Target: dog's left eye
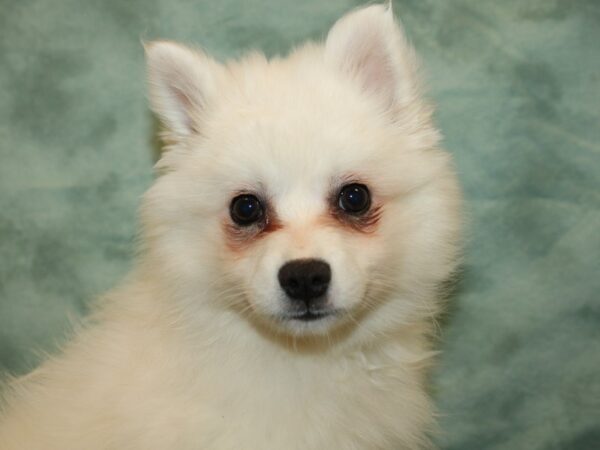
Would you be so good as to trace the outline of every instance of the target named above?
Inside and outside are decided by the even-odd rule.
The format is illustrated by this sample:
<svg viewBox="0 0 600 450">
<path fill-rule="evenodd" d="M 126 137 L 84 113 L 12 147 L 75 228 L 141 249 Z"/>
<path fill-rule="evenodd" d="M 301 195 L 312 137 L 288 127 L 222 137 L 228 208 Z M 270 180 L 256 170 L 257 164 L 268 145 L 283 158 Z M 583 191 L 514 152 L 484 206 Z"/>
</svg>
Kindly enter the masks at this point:
<svg viewBox="0 0 600 450">
<path fill-rule="evenodd" d="M 365 185 L 354 183 L 345 186 L 340 190 L 338 204 L 340 208 L 348 214 L 357 215 L 365 213 L 369 208 L 371 203 L 369 190 Z"/>
<path fill-rule="evenodd" d="M 230 205 L 230 216 L 235 223 L 241 226 L 248 226 L 257 222 L 262 218 L 264 213 L 262 205 L 256 196 L 248 194 L 244 194 L 238 196 L 233 199 Z"/>
</svg>

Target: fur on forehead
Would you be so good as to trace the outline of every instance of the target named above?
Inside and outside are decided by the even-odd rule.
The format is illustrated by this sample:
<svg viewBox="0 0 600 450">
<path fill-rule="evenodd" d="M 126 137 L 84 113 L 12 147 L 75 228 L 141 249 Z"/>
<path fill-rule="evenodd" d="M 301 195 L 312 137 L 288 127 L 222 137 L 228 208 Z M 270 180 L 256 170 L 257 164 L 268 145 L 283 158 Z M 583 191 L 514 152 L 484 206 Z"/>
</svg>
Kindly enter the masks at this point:
<svg viewBox="0 0 600 450">
<path fill-rule="evenodd" d="M 268 181 L 283 176 L 288 182 L 290 175 L 310 174 L 316 179 L 357 172 L 359 176 L 369 176 L 369 171 L 377 170 L 376 178 L 385 185 L 387 177 L 395 190 L 410 189 L 430 176 L 436 165 L 417 154 L 437 146 L 438 135 L 431 123 L 429 106 L 420 100 L 414 56 L 389 9 L 380 4 L 349 13 L 333 26 L 324 45 L 308 44 L 297 49 L 285 58 L 266 59 L 261 53 L 251 53 L 240 60 L 221 65 L 206 55 L 173 43 L 159 43 L 149 46 L 148 57 L 152 105 L 167 127 L 167 140 L 170 144 L 158 164 L 160 170 L 179 170 L 219 174 L 235 175 L 240 182 Z M 399 169 L 406 176 L 398 181 Z"/>
</svg>

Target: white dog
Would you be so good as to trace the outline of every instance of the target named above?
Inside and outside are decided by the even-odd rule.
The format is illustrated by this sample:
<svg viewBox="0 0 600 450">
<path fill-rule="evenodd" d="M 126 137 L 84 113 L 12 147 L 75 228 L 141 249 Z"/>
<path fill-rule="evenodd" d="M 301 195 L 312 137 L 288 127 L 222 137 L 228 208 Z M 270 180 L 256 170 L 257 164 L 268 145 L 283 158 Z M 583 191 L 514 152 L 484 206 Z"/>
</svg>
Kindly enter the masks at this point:
<svg viewBox="0 0 600 450">
<path fill-rule="evenodd" d="M 255 53 L 223 65 L 205 54 L 168 41 L 146 45 L 152 107 L 165 124 L 167 147 L 158 165 L 161 174 L 145 196 L 141 212 L 142 246 L 136 267 L 121 287 L 110 293 L 62 355 L 7 387 L 0 426 L 0 449 L 47 450 L 338 449 L 418 449 L 426 447 L 434 419 L 424 384 L 432 353 L 430 339 L 442 283 L 456 270 L 460 227 L 460 194 L 450 156 L 439 148 L 440 135 L 431 122 L 432 108 L 420 98 L 414 55 L 388 6 L 374 5 L 350 13 L 334 24 L 323 45 L 306 44 L 282 60 Z"/>
</svg>

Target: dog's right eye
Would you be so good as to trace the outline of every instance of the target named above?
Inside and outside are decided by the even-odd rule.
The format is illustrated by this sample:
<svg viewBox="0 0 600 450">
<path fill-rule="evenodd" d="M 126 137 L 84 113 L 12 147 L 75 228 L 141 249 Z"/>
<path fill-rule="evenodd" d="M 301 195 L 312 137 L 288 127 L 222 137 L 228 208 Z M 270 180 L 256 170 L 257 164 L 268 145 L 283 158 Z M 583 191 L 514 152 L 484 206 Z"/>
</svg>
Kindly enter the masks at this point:
<svg viewBox="0 0 600 450">
<path fill-rule="evenodd" d="M 256 196 L 248 194 L 244 194 L 238 196 L 233 199 L 230 205 L 230 215 L 232 220 L 237 224 L 241 226 L 248 226 L 253 224 L 262 219 L 264 213 L 263 208 L 259 200 Z"/>
</svg>

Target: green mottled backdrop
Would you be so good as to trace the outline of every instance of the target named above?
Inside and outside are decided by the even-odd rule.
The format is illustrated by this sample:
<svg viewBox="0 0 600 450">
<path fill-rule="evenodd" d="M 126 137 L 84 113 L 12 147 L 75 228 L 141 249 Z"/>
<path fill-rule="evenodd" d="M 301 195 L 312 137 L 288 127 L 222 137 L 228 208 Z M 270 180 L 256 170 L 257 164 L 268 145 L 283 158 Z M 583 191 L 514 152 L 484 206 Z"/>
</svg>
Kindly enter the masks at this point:
<svg viewBox="0 0 600 450">
<path fill-rule="evenodd" d="M 439 105 L 437 120 L 445 134 L 447 147 L 455 155 L 467 196 L 471 230 L 465 270 L 442 334 L 444 352 L 435 377 L 435 393 L 441 412 L 443 450 L 600 449 L 600 0 L 399 0 L 393 4 L 424 61 L 432 96 Z M 155 126 L 145 102 L 143 53 L 139 40 L 162 37 L 200 44 L 219 57 L 232 57 L 254 47 L 275 55 L 308 38 L 321 38 L 335 19 L 361 2 L 346 0 L 309 1 L 227 0 L 0 0 L 0 370 L 22 373 L 39 362 L 39 350 L 50 350 L 60 341 L 70 321 L 85 313 L 88 302 L 118 281 L 131 265 L 137 203 L 152 179 Z"/>
</svg>

